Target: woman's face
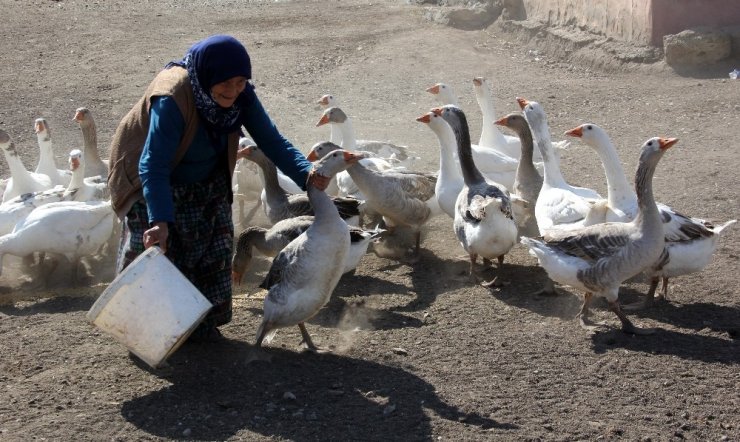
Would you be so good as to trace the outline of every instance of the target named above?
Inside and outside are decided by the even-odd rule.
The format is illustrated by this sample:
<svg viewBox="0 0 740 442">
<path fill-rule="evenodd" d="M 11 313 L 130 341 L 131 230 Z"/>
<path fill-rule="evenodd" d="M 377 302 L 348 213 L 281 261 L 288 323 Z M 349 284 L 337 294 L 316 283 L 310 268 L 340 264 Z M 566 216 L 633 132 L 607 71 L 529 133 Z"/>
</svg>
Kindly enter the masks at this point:
<svg viewBox="0 0 740 442">
<path fill-rule="evenodd" d="M 228 108 L 232 106 L 241 92 L 245 89 L 247 82 L 247 78 L 242 76 L 237 76 L 216 84 L 212 86 L 210 91 L 212 99 L 220 106 L 224 108 Z"/>
</svg>

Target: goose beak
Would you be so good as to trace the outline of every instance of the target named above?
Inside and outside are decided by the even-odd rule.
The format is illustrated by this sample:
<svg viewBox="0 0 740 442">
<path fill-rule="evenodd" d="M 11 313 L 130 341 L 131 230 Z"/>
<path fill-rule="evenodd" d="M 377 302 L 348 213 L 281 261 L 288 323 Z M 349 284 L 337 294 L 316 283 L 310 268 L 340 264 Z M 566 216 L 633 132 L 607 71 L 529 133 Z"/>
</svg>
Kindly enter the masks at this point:
<svg viewBox="0 0 740 442">
<path fill-rule="evenodd" d="M 81 122 L 84 118 L 82 112 L 78 111 L 76 111 L 73 119 L 74 121 Z"/>
<path fill-rule="evenodd" d="M 80 164 L 80 160 L 78 158 L 74 158 L 70 160 L 71 168 L 71 170 L 75 170 L 79 168 Z"/>
<path fill-rule="evenodd" d="M 306 158 L 309 162 L 313 162 L 317 160 L 318 160 L 318 156 L 316 152 L 313 150 L 311 151 L 310 151 Z"/>
<path fill-rule="evenodd" d="M 481 86 L 483 82 L 483 77 L 475 77 L 473 80 L 474 85 L 477 86 Z"/>
<path fill-rule="evenodd" d="M 665 151 L 671 147 L 678 142 L 678 138 L 660 138 L 659 141 L 659 145 L 661 149 Z"/>
<path fill-rule="evenodd" d="M 364 157 L 360 154 L 353 153 L 348 151 L 344 151 L 343 155 L 344 159 L 347 163 L 352 164 L 356 163 L 361 159 Z"/>
<path fill-rule="evenodd" d="M 441 116 L 442 112 L 442 108 L 440 107 L 436 107 L 431 109 L 431 113 L 432 113 L 438 116 Z"/>
<path fill-rule="evenodd" d="M 319 104 L 326 106 L 328 103 L 328 98 L 325 96 L 318 101 L 318 105 Z"/>
<path fill-rule="evenodd" d="M 435 94 L 439 94 L 439 90 L 440 88 L 438 84 L 436 85 L 435 85 L 426 89 L 426 93 L 427 92 L 437 95 Z"/>
<path fill-rule="evenodd" d="M 578 137 L 582 137 L 583 133 L 582 126 L 578 126 L 578 127 L 572 129 L 565 132 L 564 134 L 568 136 Z"/>
<path fill-rule="evenodd" d="M 37 134 L 43 130 L 42 122 L 38 121 L 34 124 L 35 133 Z"/>
<path fill-rule="evenodd" d="M 508 117 L 505 116 L 495 121 L 494 120 L 494 124 L 506 127 L 508 127 Z"/>
<path fill-rule="evenodd" d="M 522 97 L 516 97 L 516 100 L 522 110 L 529 104 L 529 101 L 526 99 Z"/>
<path fill-rule="evenodd" d="M 429 113 L 427 113 L 416 118 L 416 121 L 423 123 L 427 123 L 428 124 L 431 120 L 431 112 Z"/>
<path fill-rule="evenodd" d="M 316 127 L 322 126 L 323 125 L 329 123 L 329 118 L 327 114 L 323 114 L 321 118 L 316 124 Z"/>
</svg>

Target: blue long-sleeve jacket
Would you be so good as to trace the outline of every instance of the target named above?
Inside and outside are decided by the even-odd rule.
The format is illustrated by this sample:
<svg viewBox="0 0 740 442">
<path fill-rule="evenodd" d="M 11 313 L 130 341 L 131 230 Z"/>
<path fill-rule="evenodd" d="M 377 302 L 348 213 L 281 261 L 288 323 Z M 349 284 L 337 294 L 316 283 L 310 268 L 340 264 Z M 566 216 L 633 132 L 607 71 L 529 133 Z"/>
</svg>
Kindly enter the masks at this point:
<svg viewBox="0 0 740 442">
<path fill-rule="evenodd" d="M 167 96 L 153 98 L 150 110 L 150 123 L 149 130 L 139 163 L 139 172 L 148 209 L 149 222 L 174 222 L 174 207 L 170 185 L 199 182 L 207 178 L 218 164 L 219 159 L 225 160 L 227 135 L 222 135 L 215 146 L 202 124 L 198 129 L 182 160 L 173 169 L 172 164 L 177 149 L 185 129 L 185 121 L 174 100 Z M 279 169 L 304 189 L 311 165 L 302 153 L 283 137 L 267 114 L 259 100 L 255 98 L 252 104 L 241 112 L 241 123 L 258 146 L 276 165 Z"/>
</svg>

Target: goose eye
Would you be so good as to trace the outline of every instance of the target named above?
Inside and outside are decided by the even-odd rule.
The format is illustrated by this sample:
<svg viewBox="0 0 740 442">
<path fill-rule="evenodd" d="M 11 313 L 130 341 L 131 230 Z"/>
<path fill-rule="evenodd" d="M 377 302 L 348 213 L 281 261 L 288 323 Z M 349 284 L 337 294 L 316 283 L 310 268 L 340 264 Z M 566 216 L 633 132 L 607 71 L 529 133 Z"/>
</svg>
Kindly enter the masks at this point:
<svg viewBox="0 0 740 442">
<path fill-rule="evenodd" d="M 592 130 L 592 126 L 590 125 L 589 125 L 585 128 L 588 130 Z"/>
<path fill-rule="evenodd" d="M 652 146 L 653 144 L 653 143 L 651 140 L 649 143 L 648 141 L 648 146 Z"/>
</svg>

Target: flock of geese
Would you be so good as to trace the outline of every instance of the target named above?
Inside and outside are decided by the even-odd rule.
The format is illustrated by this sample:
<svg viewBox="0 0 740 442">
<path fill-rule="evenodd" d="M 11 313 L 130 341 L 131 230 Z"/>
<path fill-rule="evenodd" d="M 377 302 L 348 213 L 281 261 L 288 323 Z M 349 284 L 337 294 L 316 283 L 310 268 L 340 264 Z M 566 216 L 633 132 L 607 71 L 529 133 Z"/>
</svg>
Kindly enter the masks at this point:
<svg viewBox="0 0 740 442">
<path fill-rule="evenodd" d="M 317 173 L 332 178 L 325 192 L 309 184 L 305 193 L 288 178 L 247 137 L 240 140 L 242 154 L 233 176 L 235 225 L 240 226 L 233 259 L 233 283 L 240 284 L 251 263 L 255 251 L 274 260 L 260 287 L 266 289 L 263 320 L 257 333 L 257 347 L 270 340 L 278 328 L 298 325 L 307 348 L 317 350 L 304 324 L 327 303 L 342 274 L 353 271 L 369 249 L 382 256 L 414 262 L 418 259 L 423 227 L 435 216 L 452 218 L 451 227 L 470 260 L 469 274 L 472 283 L 490 286 L 499 284 L 497 278 L 484 282 L 477 260 L 481 257 L 485 269 L 495 260 L 500 268 L 507 253 L 518 243 L 525 245 L 550 277 L 541 291 L 554 293 L 554 282 L 573 287 L 585 293 L 578 317 L 582 327 L 592 330 L 600 326 L 587 318 L 592 297 L 604 297 L 626 333 L 647 334 L 653 331 L 634 326 L 623 311 L 653 303 L 659 283 L 664 283 L 658 298 L 666 298 L 669 278 L 700 271 L 710 262 L 722 231 L 736 220 L 719 225 L 684 215 L 654 200 L 652 179 L 660 159 L 679 140 L 654 136 L 642 144 L 633 186 L 626 176 L 616 149 L 605 130 L 590 122 L 565 132 L 597 151 L 605 171 L 608 193 L 605 197 L 591 189 L 569 185 L 560 169 L 560 151 L 569 143 L 552 141 L 545 111 L 538 102 L 517 97 L 521 112 L 497 116 L 490 88 L 485 78 L 477 77 L 472 82 L 482 116 L 482 129 L 477 144 L 473 144 L 466 116 L 450 86 L 440 83 L 426 89 L 445 103 L 416 118 L 432 130 L 439 141 L 439 171 L 431 174 L 413 169 L 418 158 L 407 147 L 382 141 L 357 139 L 351 121 L 332 94 L 318 100 L 324 110 L 316 126 L 330 125 L 330 140 L 314 144 L 307 156 Z M 41 254 L 62 255 L 73 261 L 110 250 L 117 241 L 118 222 L 111 209 L 106 184 L 107 166 L 98 153 L 94 122 L 88 109 L 80 108 L 74 116 L 83 133 L 84 151 L 74 150 L 69 154 L 69 169 L 56 169 L 47 122 L 39 118 L 35 125 L 40 151 L 38 166 L 32 173 L 23 166 L 8 134 L 0 130 L 0 144 L 13 176 L 5 181 L 0 214 L 0 264 L 4 253 L 19 256 L 31 264 Z M 652 281 L 644 303 L 621 307 L 617 293 L 622 282 L 642 272 Z M 248 225 L 261 207 L 272 227 Z"/>
</svg>

